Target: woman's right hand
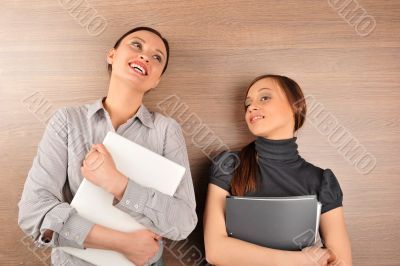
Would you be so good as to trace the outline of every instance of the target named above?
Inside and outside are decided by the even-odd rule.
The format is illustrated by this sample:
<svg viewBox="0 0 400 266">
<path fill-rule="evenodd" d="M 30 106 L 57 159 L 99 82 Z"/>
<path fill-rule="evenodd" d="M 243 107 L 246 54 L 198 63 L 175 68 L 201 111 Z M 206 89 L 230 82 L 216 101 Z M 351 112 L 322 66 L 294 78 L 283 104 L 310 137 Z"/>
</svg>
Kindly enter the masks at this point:
<svg viewBox="0 0 400 266">
<path fill-rule="evenodd" d="M 301 266 L 328 266 L 335 261 L 335 257 L 333 253 L 328 249 L 322 248 L 318 246 L 311 246 L 313 247 L 308 247 L 303 249 L 299 252 L 296 252 L 296 256 L 295 260 L 294 265 Z"/>
<path fill-rule="evenodd" d="M 157 253 L 160 247 L 159 242 L 158 242 L 162 237 L 146 229 L 128 233 L 124 233 L 122 238 L 119 242 L 117 251 L 121 253 L 131 261 L 137 266 L 141 266 L 147 264 Z"/>
</svg>

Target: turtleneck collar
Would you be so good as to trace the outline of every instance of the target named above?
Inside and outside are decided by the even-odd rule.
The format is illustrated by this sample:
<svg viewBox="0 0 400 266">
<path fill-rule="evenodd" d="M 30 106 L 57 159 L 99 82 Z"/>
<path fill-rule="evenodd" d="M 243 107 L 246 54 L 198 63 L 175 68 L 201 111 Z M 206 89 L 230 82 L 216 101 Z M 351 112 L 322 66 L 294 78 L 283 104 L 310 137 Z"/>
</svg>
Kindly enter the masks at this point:
<svg viewBox="0 0 400 266">
<path fill-rule="evenodd" d="M 258 154 L 258 158 L 262 160 L 266 160 L 270 159 L 274 160 L 292 162 L 297 160 L 301 157 L 298 154 L 298 146 L 296 142 L 297 138 L 298 137 L 294 137 L 290 139 L 276 140 L 267 139 L 262 137 L 257 137 L 255 141 L 255 148 Z"/>
</svg>

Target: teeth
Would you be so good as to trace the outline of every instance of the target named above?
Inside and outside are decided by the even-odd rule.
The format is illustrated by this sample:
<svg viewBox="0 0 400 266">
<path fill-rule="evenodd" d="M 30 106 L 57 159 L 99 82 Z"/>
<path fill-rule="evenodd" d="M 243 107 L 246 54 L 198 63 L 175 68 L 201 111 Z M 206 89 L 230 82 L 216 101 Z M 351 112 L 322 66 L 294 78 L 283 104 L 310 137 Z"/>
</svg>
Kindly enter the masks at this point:
<svg viewBox="0 0 400 266">
<path fill-rule="evenodd" d="M 256 116 L 251 119 L 252 122 L 257 120 L 260 119 L 264 118 L 264 116 Z"/>
<path fill-rule="evenodd" d="M 132 68 L 139 71 L 144 75 L 146 74 L 146 72 L 144 68 L 139 65 L 135 64 L 136 63 L 131 63 L 130 66 Z"/>
</svg>

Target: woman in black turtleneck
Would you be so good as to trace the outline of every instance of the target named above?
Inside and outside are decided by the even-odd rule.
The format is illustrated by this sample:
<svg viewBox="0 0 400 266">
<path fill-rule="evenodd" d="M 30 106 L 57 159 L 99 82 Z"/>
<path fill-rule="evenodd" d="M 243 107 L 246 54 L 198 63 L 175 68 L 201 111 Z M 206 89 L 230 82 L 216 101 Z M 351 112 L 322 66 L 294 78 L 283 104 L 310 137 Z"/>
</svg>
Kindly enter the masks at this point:
<svg viewBox="0 0 400 266">
<path fill-rule="evenodd" d="M 300 265 L 352 265 L 351 250 L 350 243 L 345 224 L 342 203 L 343 195 L 337 179 L 330 169 L 321 169 L 304 160 L 298 153 L 295 133 L 304 123 L 306 112 L 306 106 L 302 91 L 296 82 L 284 76 L 272 75 L 265 75 L 257 78 L 252 82 L 246 94 L 245 106 L 246 112 L 245 119 L 250 131 L 256 136 L 256 140 L 245 147 L 239 152 L 226 152 L 221 154 L 212 168 L 204 219 L 204 234 L 206 254 L 206 258 L 209 263 L 217 265 Z M 227 195 L 271 197 L 310 195 L 317 195 L 318 199 L 322 204 L 320 224 L 320 231 L 324 244 L 324 248 L 316 246 L 298 251 L 286 251 L 266 248 L 227 236 L 225 224 L 225 200 Z"/>
</svg>

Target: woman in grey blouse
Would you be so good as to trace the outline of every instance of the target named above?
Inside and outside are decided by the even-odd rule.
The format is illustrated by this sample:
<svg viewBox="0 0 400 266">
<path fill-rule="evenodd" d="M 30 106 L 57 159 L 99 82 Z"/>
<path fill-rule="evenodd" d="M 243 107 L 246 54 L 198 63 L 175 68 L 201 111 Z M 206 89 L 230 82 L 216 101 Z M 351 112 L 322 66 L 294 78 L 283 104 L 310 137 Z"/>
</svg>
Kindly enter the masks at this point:
<svg viewBox="0 0 400 266">
<path fill-rule="evenodd" d="M 131 30 L 121 37 L 107 55 L 110 80 L 107 96 L 91 104 L 75 107 L 62 108 L 53 115 L 46 128 L 31 169 L 28 174 L 19 206 L 18 222 L 23 231 L 32 237 L 39 246 L 86 248 L 110 249 L 121 253 L 137 265 L 162 265 L 162 237 L 174 240 L 184 239 L 192 232 L 197 222 L 195 198 L 184 138 L 179 124 L 174 120 L 157 113 L 150 112 L 142 103 L 144 94 L 157 86 L 167 67 L 169 54 L 168 42 L 156 30 L 145 27 L 139 27 Z M 153 189 L 142 186 L 129 179 L 117 170 L 107 151 L 101 143 L 106 133 L 111 130 L 184 166 L 187 170 L 175 194 L 171 197 Z M 115 206 L 133 217 L 149 229 L 128 233 L 120 232 L 93 223 L 80 216 L 69 204 L 70 199 L 76 192 L 83 177 L 112 193 L 115 197 Z M 52 250 L 52 265 L 92 265 L 57 249 Z M 100 155 L 104 161 L 99 167 L 95 161 Z"/>
</svg>

